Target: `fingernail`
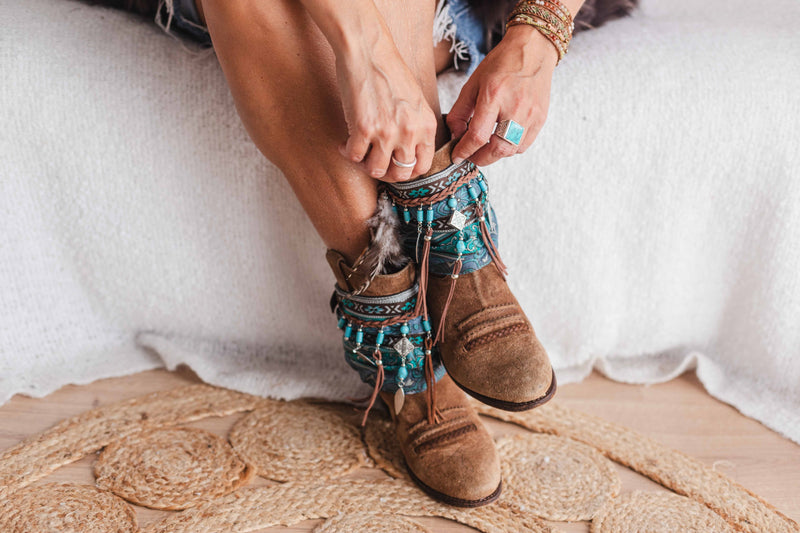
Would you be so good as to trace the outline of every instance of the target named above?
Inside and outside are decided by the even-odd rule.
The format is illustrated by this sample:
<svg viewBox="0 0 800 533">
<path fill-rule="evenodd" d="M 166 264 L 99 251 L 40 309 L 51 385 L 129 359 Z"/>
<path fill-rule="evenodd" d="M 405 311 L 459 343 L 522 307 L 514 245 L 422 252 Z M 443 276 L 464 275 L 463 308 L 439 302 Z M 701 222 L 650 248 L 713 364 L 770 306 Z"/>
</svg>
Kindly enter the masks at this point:
<svg viewBox="0 0 800 533">
<path fill-rule="evenodd" d="M 451 159 L 454 164 L 459 164 L 464 161 L 464 158 L 457 156 L 453 156 Z"/>
</svg>

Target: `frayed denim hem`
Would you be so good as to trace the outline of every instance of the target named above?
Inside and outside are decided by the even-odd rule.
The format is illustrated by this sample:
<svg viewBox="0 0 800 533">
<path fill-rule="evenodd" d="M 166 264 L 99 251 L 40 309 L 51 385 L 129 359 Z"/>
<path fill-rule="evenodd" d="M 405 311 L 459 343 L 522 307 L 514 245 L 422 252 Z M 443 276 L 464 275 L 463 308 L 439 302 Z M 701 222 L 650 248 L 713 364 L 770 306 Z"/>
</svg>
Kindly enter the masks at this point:
<svg viewBox="0 0 800 533">
<path fill-rule="evenodd" d="M 155 20 L 156 24 L 169 35 L 188 38 L 204 46 L 213 46 L 207 27 L 201 21 L 194 0 L 160 0 Z"/>
<path fill-rule="evenodd" d="M 454 55 L 454 68 L 459 71 L 463 71 L 470 76 L 486 55 L 485 28 L 475 15 L 466 0 L 439 0 L 435 11 L 433 43 L 435 47 L 441 40 L 449 40 L 451 44 L 450 50 Z"/>
</svg>

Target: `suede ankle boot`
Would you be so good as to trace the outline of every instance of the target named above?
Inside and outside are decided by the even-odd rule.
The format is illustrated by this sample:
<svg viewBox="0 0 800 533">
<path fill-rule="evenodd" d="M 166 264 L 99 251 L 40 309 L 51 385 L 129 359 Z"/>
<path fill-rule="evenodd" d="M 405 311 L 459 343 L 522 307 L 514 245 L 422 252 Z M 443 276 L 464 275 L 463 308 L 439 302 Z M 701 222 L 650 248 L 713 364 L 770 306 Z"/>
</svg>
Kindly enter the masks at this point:
<svg viewBox="0 0 800 533">
<path fill-rule="evenodd" d="M 410 263 L 394 274 L 368 275 L 350 266 L 339 252 L 330 249 L 326 256 L 337 281 L 331 304 L 339 319 L 346 360 L 373 389 L 362 424 L 366 423 L 367 415 L 378 395 L 387 405 L 394 421 L 397 437 L 413 479 L 432 497 L 449 504 L 464 507 L 474 507 L 490 503 L 498 498 L 501 491 L 501 479 L 498 455 L 493 440 L 462 392 L 446 377 L 437 349 L 432 347 L 431 328 L 418 293 L 415 264 Z"/>
<path fill-rule="evenodd" d="M 385 184 L 383 188 L 392 199 L 401 221 L 400 229 L 404 250 L 420 264 L 420 289 L 424 294 L 436 335 L 434 343 L 439 349 L 444 366 L 455 383 L 475 398 L 496 408 L 513 411 L 528 410 L 551 399 L 556 389 L 556 379 L 546 352 L 536 336 L 533 327 L 506 283 L 506 268 L 499 257 L 496 215 L 488 199 L 488 185 L 482 172 L 469 159 L 455 165 L 450 156 L 456 140 L 452 140 L 435 153 L 432 167 L 427 174 L 409 182 Z"/>
<path fill-rule="evenodd" d="M 468 401 L 463 391 L 445 374 L 436 384 L 436 408 L 437 420 L 431 424 L 427 417 L 427 398 L 423 393 L 407 396 L 404 408 L 397 414 L 389 391 L 380 393 L 388 407 L 396 428 L 396 435 L 412 479 L 430 496 L 447 504 L 462 507 L 478 507 L 495 501 L 501 495 L 502 487 L 499 459 L 493 439 Z"/>
</svg>

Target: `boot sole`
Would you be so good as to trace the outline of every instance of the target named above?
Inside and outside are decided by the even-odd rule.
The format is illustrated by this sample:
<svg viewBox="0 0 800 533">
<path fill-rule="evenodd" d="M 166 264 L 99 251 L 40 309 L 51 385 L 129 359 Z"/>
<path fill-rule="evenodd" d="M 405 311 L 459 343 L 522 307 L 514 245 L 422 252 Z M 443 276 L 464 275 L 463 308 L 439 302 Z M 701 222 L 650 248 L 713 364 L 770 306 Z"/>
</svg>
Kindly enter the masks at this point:
<svg viewBox="0 0 800 533">
<path fill-rule="evenodd" d="M 450 374 L 449 374 L 454 383 L 471 396 L 485 404 L 503 410 L 516 412 L 530 410 L 549 401 L 555 394 L 557 386 L 554 370 L 551 369 L 552 376 L 550 385 L 546 393 L 539 398 L 526 402 L 511 402 L 485 396 L 466 387 L 460 383 Z"/>
<path fill-rule="evenodd" d="M 502 491 L 502 480 L 494 491 L 489 495 L 483 498 L 475 500 L 460 499 L 440 492 L 428 486 L 419 479 L 408 466 L 406 462 L 406 469 L 414 482 L 427 494 L 432 498 L 452 506 L 466 508 L 474 508 L 484 506 L 492 503 L 498 499 Z"/>
</svg>

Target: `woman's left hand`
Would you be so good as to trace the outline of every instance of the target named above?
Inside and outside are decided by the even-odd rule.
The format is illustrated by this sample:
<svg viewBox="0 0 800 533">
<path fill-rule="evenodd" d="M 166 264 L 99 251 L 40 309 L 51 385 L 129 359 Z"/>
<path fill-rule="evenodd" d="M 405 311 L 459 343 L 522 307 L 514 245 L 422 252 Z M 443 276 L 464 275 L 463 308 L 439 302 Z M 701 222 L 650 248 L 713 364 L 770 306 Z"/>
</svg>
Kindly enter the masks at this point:
<svg viewBox="0 0 800 533">
<path fill-rule="evenodd" d="M 452 160 L 457 163 L 467 158 L 479 166 L 486 166 L 504 157 L 524 152 L 532 144 L 545 122 L 548 110 L 552 75 L 559 55 L 552 43 L 534 27 L 527 25 L 516 25 L 510 27 L 503 38 L 482 61 L 463 87 L 457 100 L 447 116 L 447 124 L 454 138 L 462 137 L 453 150 Z M 525 128 L 518 147 L 492 133 L 496 122 L 510 118 Z"/>
</svg>

